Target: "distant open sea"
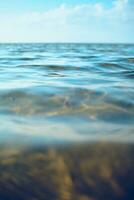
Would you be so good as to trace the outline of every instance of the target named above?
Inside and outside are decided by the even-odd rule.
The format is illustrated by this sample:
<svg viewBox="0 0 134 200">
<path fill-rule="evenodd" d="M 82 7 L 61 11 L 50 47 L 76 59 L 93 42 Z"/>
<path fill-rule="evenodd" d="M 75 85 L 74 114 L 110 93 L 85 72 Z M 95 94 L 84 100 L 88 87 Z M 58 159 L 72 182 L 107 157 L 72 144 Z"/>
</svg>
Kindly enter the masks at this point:
<svg viewBox="0 0 134 200">
<path fill-rule="evenodd" d="M 134 44 L 21 44 L 17 44 L 0 44 L 0 142 L 35 143 L 49 143 L 66 142 L 101 141 L 134 142 Z"/>
</svg>

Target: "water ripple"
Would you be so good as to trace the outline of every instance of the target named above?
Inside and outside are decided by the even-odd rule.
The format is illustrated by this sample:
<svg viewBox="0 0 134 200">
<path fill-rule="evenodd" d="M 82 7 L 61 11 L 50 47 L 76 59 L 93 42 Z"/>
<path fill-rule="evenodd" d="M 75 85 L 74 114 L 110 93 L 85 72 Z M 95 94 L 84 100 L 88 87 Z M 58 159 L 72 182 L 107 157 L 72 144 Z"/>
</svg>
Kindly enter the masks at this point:
<svg viewBox="0 0 134 200">
<path fill-rule="evenodd" d="M 133 53 L 134 45 L 98 44 L 0 44 L 0 122 L 2 125 L 0 129 L 0 137 L 5 131 L 9 134 L 36 134 L 40 136 L 40 133 L 56 138 L 56 135 L 71 140 L 71 137 L 76 139 L 78 135 L 86 139 L 100 139 L 105 136 L 107 138 L 115 137 L 125 132 L 128 136 L 128 140 L 132 141 L 134 138 L 132 133 L 134 129 L 133 123 L 134 121 L 134 65 L 134 57 Z M 57 131 L 54 135 L 51 133 Z"/>
</svg>

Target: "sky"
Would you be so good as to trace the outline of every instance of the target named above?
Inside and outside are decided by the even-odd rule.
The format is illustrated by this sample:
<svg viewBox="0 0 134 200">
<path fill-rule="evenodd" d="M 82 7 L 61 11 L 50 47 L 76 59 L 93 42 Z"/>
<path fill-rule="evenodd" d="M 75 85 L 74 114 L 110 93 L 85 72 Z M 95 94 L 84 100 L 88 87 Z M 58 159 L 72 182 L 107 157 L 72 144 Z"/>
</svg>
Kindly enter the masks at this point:
<svg viewBox="0 0 134 200">
<path fill-rule="evenodd" d="M 0 0 L 0 42 L 88 42 L 95 43 L 99 42 L 126 43 L 134 43 L 134 0 L 63 0 L 4 0 Z"/>
</svg>

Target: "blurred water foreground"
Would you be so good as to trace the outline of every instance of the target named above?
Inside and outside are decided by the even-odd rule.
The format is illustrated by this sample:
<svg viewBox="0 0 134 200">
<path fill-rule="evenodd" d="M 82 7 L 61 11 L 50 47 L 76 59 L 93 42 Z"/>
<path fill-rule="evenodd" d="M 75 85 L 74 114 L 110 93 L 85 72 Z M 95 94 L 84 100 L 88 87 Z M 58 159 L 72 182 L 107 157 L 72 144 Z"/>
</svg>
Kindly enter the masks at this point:
<svg viewBox="0 0 134 200">
<path fill-rule="evenodd" d="M 48 147 L 44 146 L 38 147 L 18 148 L 2 146 L 0 148 L 0 200 L 130 200 L 134 199 L 134 144 L 105 143 L 100 142 L 100 143 L 69 145 L 71 146 L 65 145 Z"/>
</svg>

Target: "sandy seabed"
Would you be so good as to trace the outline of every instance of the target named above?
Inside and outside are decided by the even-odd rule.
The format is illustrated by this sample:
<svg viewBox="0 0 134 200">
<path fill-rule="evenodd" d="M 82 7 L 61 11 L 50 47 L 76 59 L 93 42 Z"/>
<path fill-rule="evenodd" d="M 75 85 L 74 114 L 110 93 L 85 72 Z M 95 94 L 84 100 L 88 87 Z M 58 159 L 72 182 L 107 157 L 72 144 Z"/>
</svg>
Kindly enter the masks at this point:
<svg viewBox="0 0 134 200">
<path fill-rule="evenodd" d="M 47 147 L 42 145 L 41 147 L 24 147 L 18 148 L 1 145 L 0 150 L 0 200 L 130 200 L 134 199 L 134 145 L 131 144 L 99 142 L 97 143 L 76 144 L 51 146 Z"/>
</svg>

